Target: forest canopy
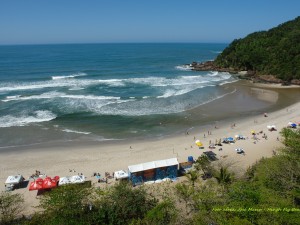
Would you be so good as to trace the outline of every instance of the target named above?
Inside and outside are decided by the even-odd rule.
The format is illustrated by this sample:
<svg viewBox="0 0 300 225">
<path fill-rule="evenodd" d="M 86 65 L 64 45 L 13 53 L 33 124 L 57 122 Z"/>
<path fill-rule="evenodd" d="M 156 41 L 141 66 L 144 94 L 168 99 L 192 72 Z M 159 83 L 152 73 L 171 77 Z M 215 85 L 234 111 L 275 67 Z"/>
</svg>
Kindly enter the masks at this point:
<svg viewBox="0 0 300 225">
<path fill-rule="evenodd" d="M 273 75 L 285 81 L 290 81 L 294 79 L 300 79 L 300 16 L 295 19 L 284 23 L 267 31 L 261 31 L 250 34 L 244 38 L 235 40 L 215 59 L 215 65 L 223 68 L 229 68 L 235 70 L 240 70 L 255 71 L 257 75 Z"/>
</svg>

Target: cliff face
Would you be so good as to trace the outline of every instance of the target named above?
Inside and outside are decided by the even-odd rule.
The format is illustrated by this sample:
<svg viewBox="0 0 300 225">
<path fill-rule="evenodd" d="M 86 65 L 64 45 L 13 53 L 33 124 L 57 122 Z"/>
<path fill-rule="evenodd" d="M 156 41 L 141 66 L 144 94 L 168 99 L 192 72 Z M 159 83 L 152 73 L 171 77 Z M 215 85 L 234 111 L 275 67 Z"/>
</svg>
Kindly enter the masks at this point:
<svg viewBox="0 0 300 225">
<path fill-rule="evenodd" d="M 270 82 L 282 82 L 298 84 L 300 79 L 300 17 L 297 17 L 295 20 L 289 21 L 274 28 L 267 31 L 255 32 L 242 39 L 235 40 L 212 62 L 208 62 L 192 65 L 195 70 L 214 70 L 235 73 L 239 71 L 248 71 L 246 75 L 247 76 L 260 80 Z"/>
</svg>

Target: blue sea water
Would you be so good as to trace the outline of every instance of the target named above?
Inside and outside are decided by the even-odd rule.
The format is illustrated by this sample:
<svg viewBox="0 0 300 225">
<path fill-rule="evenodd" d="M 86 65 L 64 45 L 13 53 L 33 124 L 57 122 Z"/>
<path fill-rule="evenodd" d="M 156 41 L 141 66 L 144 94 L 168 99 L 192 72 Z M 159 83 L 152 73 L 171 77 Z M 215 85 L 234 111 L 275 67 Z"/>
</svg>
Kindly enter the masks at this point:
<svg viewBox="0 0 300 225">
<path fill-rule="evenodd" d="M 200 62 L 214 59 L 228 45 L 224 44 L 70 44 L 66 45 L 38 45 L 16 46 L 0 46 L 0 146 L 16 145 L 42 142 L 52 140 L 64 140 L 78 138 L 93 138 L 98 140 L 115 139 L 161 135 L 167 133 L 183 124 L 187 111 L 214 100 L 220 98 L 233 91 L 220 88 L 223 84 L 233 82 L 237 79 L 228 73 L 192 71 L 188 64 L 194 61 Z M 168 129 L 165 128 L 162 124 L 168 124 Z"/>
</svg>

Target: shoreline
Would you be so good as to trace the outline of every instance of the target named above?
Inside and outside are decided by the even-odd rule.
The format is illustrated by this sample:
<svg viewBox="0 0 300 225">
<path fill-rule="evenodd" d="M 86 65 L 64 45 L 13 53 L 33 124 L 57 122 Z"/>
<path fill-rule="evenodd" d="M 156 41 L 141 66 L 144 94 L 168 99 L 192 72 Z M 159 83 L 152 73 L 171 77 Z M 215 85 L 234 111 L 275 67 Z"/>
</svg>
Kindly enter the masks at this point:
<svg viewBox="0 0 300 225">
<path fill-rule="evenodd" d="M 233 144 L 224 144 L 221 152 L 217 148 L 211 151 L 216 153 L 219 160 L 215 163 L 230 163 L 238 173 L 242 173 L 250 166 L 262 157 L 271 157 L 274 151 L 283 146 L 281 142 L 276 140 L 280 137 L 279 131 L 284 127 L 286 127 L 289 121 L 300 122 L 300 101 L 297 102 L 287 107 L 280 107 L 272 111 L 268 111 L 268 117 L 264 117 L 263 113 L 255 111 L 253 115 L 249 114 L 236 117 L 230 117 L 225 120 L 221 120 L 215 123 L 210 122 L 201 126 L 187 127 L 186 132 L 181 132 L 157 138 L 137 140 L 130 140 L 103 142 L 93 142 L 95 143 L 81 141 L 71 142 L 43 144 L 17 148 L 10 148 L 5 151 L 0 151 L 0 170 L 1 168 L 0 181 L 2 184 L 0 190 L 3 191 L 6 178 L 10 175 L 22 174 L 27 179 L 36 169 L 50 176 L 64 176 L 77 175 L 77 173 L 83 173 L 96 186 L 100 186 L 95 178 L 91 176 L 94 172 L 99 172 L 102 176 L 106 172 L 111 172 L 123 169 L 127 170 L 128 166 L 141 163 L 177 157 L 179 162 L 187 161 L 187 156 L 193 156 L 196 160 L 204 151 L 208 151 L 209 142 L 213 143 L 217 140 L 227 137 L 233 137 L 238 134 L 248 137 L 246 140 L 240 140 Z M 31 207 L 38 205 L 38 200 L 36 196 L 36 191 L 29 192 L 28 188 L 15 190 L 14 193 L 20 193 L 24 195 L 25 201 L 25 214 L 30 214 L 35 210 Z M 259 139 L 255 144 L 251 137 L 251 130 L 255 130 L 258 134 L 261 130 L 268 136 L 267 140 L 263 139 L 261 134 L 258 135 Z M 243 148 L 246 153 L 245 157 L 236 153 L 234 148 Z M 204 144 L 204 149 L 198 149 L 194 142 L 198 139 Z M 277 131 L 271 132 L 267 130 L 267 125 L 276 125 Z M 267 98 L 275 97 L 266 91 L 262 94 Z M 70 172 L 73 168 L 76 172 Z M 217 102 L 215 105 L 222 104 Z"/>
<path fill-rule="evenodd" d="M 244 80 L 240 80 L 235 82 L 226 84 L 220 86 L 221 90 L 228 92 L 221 98 L 217 98 L 212 101 L 178 114 L 162 115 L 158 121 L 158 117 L 155 125 L 155 116 L 150 122 L 152 127 L 145 128 L 145 131 L 140 131 L 136 135 L 132 134 L 123 136 L 117 136 L 109 133 L 107 138 L 103 133 L 79 134 L 66 134 L 58 133 L 64 135 L 59 139 L 54 129 L 48 128 L 41 125 L 36 125 L 13 128 L 3 128 L 3 134 L 10 133 L 12 139 L 19 136 L 21 139 L 24 133 L 26 137 L 30 136 L 31 142 L 25 143 L 7 143 L 7 147 L 4 143 L 0 148 L 0 154 L 3 152 L 28 150 L 54 146 L 58 147 L 63 146 L 71 146 L 102 145 L 142 141 L 155 140 L 171 137 L 183 134 L 188 130 L 192 129 L 212 126 L 212 124 L 227 121 L 234 117 L 238 119 L 264 113 L 266 111 L 271 112 L 287 106 L 300 100 L 300 88 L 279 88 L 273 85 L 267 85 L 261 86 Z M 40 139 L 39 131 L 49 133 L 43 133 L 44 137 L 40 142 L 32 142 Z M 288 96 L 294 96 L 292 99 Z M 45 140 L 46 134 L 49 134 Z M 3 139 L 6 135 L 1 138 Z"/>
</svg>

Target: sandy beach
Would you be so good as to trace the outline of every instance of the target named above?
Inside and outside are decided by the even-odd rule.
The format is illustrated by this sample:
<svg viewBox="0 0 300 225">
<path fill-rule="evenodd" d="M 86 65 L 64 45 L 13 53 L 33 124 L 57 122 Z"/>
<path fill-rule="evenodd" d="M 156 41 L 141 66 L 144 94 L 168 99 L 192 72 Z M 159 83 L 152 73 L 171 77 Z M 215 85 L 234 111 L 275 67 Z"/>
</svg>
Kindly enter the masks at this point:
<svg viewBox="0 0 300 225">
<path fill-rule="evenodd" d="M 189 129 L 186 133 L 182 133 L 160 138 L 143 140 L 106 142 L 97 143 L 86 145 L 83 143 L 74 144 L 70 143 L 65 143 L 53 145 L 37 145 L 14 148 L 1 149 L 0 154 L 0 172 L 1 191 L 4 191 L 4 183 L 8 175 L 21 174 L 27 179 L 37 170 L 50 176 L 66 176 L 75 175 L 82 173 L 97 186 L 98 184 L 96 178 L 91 175 L 95 172 L 99 173 L 103 176 L 106 171 L 111 173 L 117 170 L 127 170 L 129 165 L 152 161 L 177 157 L 179 162 L 186 162 L 188 156 L 193 156 L 195 159 L 205 151 L 209 151 L 209 143 L 227 137 L 233 137 L 238 134 L 246 137 L 246 140 L 239 140 L 232 144 L 223 144 L 221 152 L 218 147 L 212 150 L 217 154 L 218 162 L 224 161 L 232 163 L 234 168 L 238 172 L 242 172 L 262 157 L 271 157 L 274 151 L 281 147 L 280 136 L 280 130 L 288 125 L 289 121 L 296 122 L 300 121 L 300 102 L 280 109 L 273 112 L 269 112 L 267 117 L 260 113 L 260 114 L 245 117 L 233 118 L 215 123 Z M 33 211 L 32 207 L 38 203 L 36 196 L 37 192 L 33 191 L 29 192 L 28 188 L 15 190 L 14 193 L 23 193 L 25 200 L 25 214 Z M 271 101 L 278 101 L 273 97 L 268 90 L 262 91 L 258 87 L 259 97 Z M 205 149 L 199 149 L 194 143 L 199 139 L 203 144 Z M 257 135 L 258 141 L 253 141 L 251 133 L 253 129 L 256 133 L 263 132 Z M 243 148 L 246 154 L 242 155 L 236 153 L 235 148 Z M 268 131 L 267 125 L 276 125 L 277 131 Z M 265 132 L 267 139 L 262 137 Z"/>
</svg>

